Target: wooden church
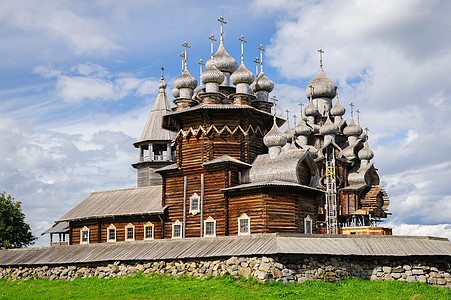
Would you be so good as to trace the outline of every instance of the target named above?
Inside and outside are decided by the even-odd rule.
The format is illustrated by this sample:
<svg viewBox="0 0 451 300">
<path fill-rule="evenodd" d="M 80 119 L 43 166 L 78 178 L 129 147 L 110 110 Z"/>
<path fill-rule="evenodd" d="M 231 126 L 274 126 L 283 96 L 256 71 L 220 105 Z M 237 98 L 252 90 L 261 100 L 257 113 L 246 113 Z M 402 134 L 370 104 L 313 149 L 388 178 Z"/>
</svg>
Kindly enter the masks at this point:
<svg viewBox="0 0 451 300">
<path fill-rule="evenodd" d="M 261 47 L 255 76 L 244 64 L 243 47 L 244 37 L 240 38 L 242 46 L 240 66 L 226 51 L 223 39 L 223 19 L 221 16 L 221 34 L 219 48 L 213 53 L 214 36 L 211 36 L 211 54 L 201 75 L 201 85 L 189 72 L 187 66 L 188 57 L 186 41 L 181 74 L 174 83 L 172 108 L 165 90 L 167 86 L 162 73 L 158 94 L 140 139 L 134 144 L 139 153 L 139 160 L 133 166 L 137 171 L 137 188 L 95 192 L 59 219 L 46 233 L 68 236 L 68 244 L 80 244 L 161 239 L 259 234 L 264 233 L 329 234 L 361 234 L 382 235 L 391 234 L 391 229 L 377 226 L 387 216 L 388 196 L 380 184 L 377 172 L 371 160 L 374 155 L 368 144 L 368 134 L 354 121 L 352 111 L 350 121 L 344 120 L 345 108 L 339 103 L 336 86 L 324 73 L 321 58 L 319 73 L 306 88 L 307 105 L 303 111 L 299 123 L 283 132 L 279 128 L 285 121 L 271 113 L 275 100 L 268 97 L 275 84 L 263 73 L 263 48 Z"/>
</svg>

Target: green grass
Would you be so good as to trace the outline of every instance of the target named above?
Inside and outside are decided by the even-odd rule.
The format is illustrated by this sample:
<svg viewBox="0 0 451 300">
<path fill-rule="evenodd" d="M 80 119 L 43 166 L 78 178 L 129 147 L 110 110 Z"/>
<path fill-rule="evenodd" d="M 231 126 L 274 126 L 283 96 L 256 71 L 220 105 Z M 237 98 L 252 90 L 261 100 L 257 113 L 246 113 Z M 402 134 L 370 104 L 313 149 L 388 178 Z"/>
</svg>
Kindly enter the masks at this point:
<svg viewBox="0 0 451 300">
<path fill-rule="evenodd" d="M 160 276 L 149 277 L 139 274 L 135 276 L 112 279 L 87 278 L 70 281 L 59 280 L 49 281 L 45 280 L 9 281 L 5 279 L 0 279 L 0 299 L 7 299 L 372 299 L 451 299 L 451 290 L 418 283 L 388 282 L 372 282 L 365 280 L 357 279 L 341 281 L 333 284 L 319 281 L 311 281 L 298 285 L 275 283 L 260 283 L 252 279 L 248 280 L 238 279 L 228 276 L 203 280 L 185 277 L 178 279 Z"/>
</svg>

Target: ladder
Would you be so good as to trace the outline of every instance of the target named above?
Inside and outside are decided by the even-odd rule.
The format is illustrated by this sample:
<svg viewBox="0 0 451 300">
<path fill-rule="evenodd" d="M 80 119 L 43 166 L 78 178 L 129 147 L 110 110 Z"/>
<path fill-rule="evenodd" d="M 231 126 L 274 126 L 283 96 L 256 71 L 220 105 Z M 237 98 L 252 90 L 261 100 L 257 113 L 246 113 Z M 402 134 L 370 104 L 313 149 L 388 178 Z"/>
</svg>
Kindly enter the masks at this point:
<svg viewBox="0 0 451 300">
<path fill-rule="evenodd" d="M 337 209 L 336 186 L 336 179 L 335 160 L 335 156 L 333 148 L 332 150 L 332 159 L 328 161 L 328 156 L 326 151 L 326 177 L 325 181 L 326 187 L 326 214 L 327 234 L 338 234 L 337 217 Z"/>
</svg>

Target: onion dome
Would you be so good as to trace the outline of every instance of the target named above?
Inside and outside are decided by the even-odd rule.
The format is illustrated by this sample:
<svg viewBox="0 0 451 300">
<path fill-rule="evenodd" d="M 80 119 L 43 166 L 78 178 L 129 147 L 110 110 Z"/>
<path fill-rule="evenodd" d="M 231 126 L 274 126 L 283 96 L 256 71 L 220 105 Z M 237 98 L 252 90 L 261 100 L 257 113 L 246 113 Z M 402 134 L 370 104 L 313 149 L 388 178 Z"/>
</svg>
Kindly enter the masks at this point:
<svg viewBox="0 0 451 300">
<path fill-rule="evenodd" d="M 231 80 L 234 85 L 236 85 L 240 83 L 252 84 L 254 81 L 254 77 L 253 73 L 246 68 L 243 62 L 241 64 L 238 69 L 233 72 L 231 76 Z"/>
<path fill-rule="evenodd" d="M 180 90 L 182 88 L 187 88 L 193 90 L 195 89 L 198 83 L 195 77 L 192 76 L 187 69 L 185 69 L 180 76 L 176 78 L 174 84 L 175 88 L 179 89 Z"/>
<path fill-rule="evenodd" d="M 220 71 L 218 69 L 213 62 L 209 64 L 207 64 L 206 69 L 201 75 L 201 81 L 206 84 L 209 83 L 215 83 L 220 84 L 223 82 L 224 78 L 224 74 Z"/>
<path fill-rule="evenodd" d="M 223 44 L 224 43 L 221 43 L 217 51 L 214 55 L 213 57 L 215 66 L 222 72 L 226 72 L 232 74 L 238 67 L 236 60 L 228 54 Z M 212 64 L 211 57 L 206 63 L 206 67 L 208 68 L 208 66 Z"/>
<path fill-rule="evenodd" d="M 338 97 L 337 96 L 337 100 L 334 106 L 331 108 L 330 113 L 333 116 L 342 116 L 344 115 L 346 111 L 344 107 L 339 103 Z"/>
<path fill-rule="evenodd" d="M 261 72 L 252 84 L 252 89 L 254 93 L 260 91 L 265 91 L 269 93 L 274 89 L 274 82 L 269 79 L 263 72 Z"/>
<path fill-rule="evenodd" d="M 323 97 L 327 98 L 332 99 L 336 96 L 336 92 L 337 86 L 329 79 L 328 79 L 323 70 L 321 66 L 318 74 L 317 77 L 310 82 L 306 89 L 306 93 L 305 93 L 308 99 L 312 94 L 312 98 L 316 98 Z M 311 88 L 311 86 L 313 88 L 313 92 Z"/>
<path fill-rule="evenodd" d="M 354 151 L 354 145 L 351 145 L 342 150 L 341 154 L 347 159 L 350 160 L 352 160 L 356 158 Z"/>
<path fill-rule="evenodd" d="M 291 143 L 294 137 L 294 135 L 292 131 L 288 125 L 287 128 L 284 133 L 285 136 L 287 140 L 287 143 Z"/>
<path fill-rule="evenodd" d="M 175 87 L 172 89 L 172 94 L 174 97 L 175 98 L 179 98 L 180 96 L 180 90 Z"/>
<path fill-rule="evenodd" d="M 358 136 L 362 133 L 362 129 L 360 126 L 356 125 L 353 119 L 352 118 L 350 124 L 345 127 L 343 131 L 343 133 L 347 136 Z"/>
<path fill-rule="evenodd" d="M 358 156 L 360 160 L 367 160 L 367 161 L 371 160 L 374 156 L 374 152 L 369 148 L 368 143 L 366 140 L 364 147 L 358 152 Z"/>
<path fill-rule="evenodd" d="M 321 135 L 336 134 L 338 134 L 338 128 L 331 120 L 328 115 L 326 122 L 320 127 L 319 131 Z"/>
<path fill-rule="evenodd" d="M 274 123 L 270 131 L 263 137 L 263 141 L 264 143 L 268 148 L 271 147 L 277 146 L 282 147 L 287 143 L 287 138 L 280 130 L 274 120 Z"/>
<path fill-rule="evenodd" d="M 320 114 L 318 110 L 311 100 L 310 100 L 308 105 L 306 106 L 305 111 L 304 110 L 306 116 L 316 116 Z"/>
<path fill-rule="evenodd" d="M 306 136 L 310 135 L 313 131 L 309 126 L 308 127 L 302 119 L 295 128 L 295 135 L 297 136 L 301 135 Z"/>
<path fill-rule="evenodd" d="M 160 92 L 164 92 L 165 88 L 166 90 L 167 85 L 163 79 L 161 79 L 158 85 L 158 87 L 160 91 Z"/>
</svg>

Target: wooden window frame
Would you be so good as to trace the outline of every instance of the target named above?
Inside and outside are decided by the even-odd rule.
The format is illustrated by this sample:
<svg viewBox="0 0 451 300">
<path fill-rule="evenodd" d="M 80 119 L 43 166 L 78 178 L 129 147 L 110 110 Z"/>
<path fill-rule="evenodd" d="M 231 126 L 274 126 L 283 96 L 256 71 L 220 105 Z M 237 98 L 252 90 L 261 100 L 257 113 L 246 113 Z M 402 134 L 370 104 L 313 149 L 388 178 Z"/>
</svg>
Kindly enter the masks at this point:
<svg viewBox="0 0 451 300">
<path fill-rule="evenodd" d="M 110 224 L 107 228 L 107 242 L 116 242 L 117 240 L 117 229 L 115 225 L 114 224 Z M 110 230 L 114 230 L 115 234 L 114 235 L 114 239 L 111 239 L 110 236 Z"/>
<path fill-rule="evenodd" d="M 147 222 L 144 226 L 144 240 L 153 240 L 155 236 L 155 225 L 152 223 L 151 222 Z M 147 228 L 150 227 L 152 228 L 152 237 L 147 237 Z"/>
<path fill-rule="evenodd" d="M 204 221 L 204 237 L 215 237 L 216 235 L 216 220 L 210 216 L 205 220 Z M 207 223 L 213 223 L 213 233 L 211 234 L 207 234 Z"/>
<path fill-rule="evenodd" d="M 242 213 L 238 219 L 238 235 L 250 235 L 251 233 L 251 219 L 247 214 L 243 213 L 243 215 Z M 244 232 L 241 232 L 241 221 L 243 220 L 247 220 L 248 224 L 248 231 Z"/>
<path fill-rule="evenodd" d="M 312 233 L 313 225 L 313 221 L 309 214 L 308 216 L 304 218 L 304 234 L 312 234 L 313 232 Z M 309 233 L 307 232 L 307 228 L 309 228 Z M 307 226 L 308 222 L 311 225 Z"/>
<path fill-rule="evenodd" d="M 136 232 L 135 229 L 135 225 L 131 224 L 133 223 L 128 223 L 125 227 L 125 241 L 133 241 L 135 240 L 135 236 Z M 133 238 L 128 238 L 128 229 L 129 229 L 132 228 L 133 230 Z"/>
<path fill-rule="evenodd" d="M 86 226 L 85 226 L 81 229 L 80 230 L 80 244 L 89 244 L 90 240 L 90 229 Z M 87 241 L 83 241 L 83 232 L 86 232 L 87 230 Z"/>
<path fill-rule="evenodd" d="M 182 236 L 183 234 L 183 223 L 178 220 L 177 220 L 173 223 L 172 224 L 172 239 L 178 239 L 184 237 Z M 178 226 L 180 226 L 180 235 L 176 236 L 174 235 L 175 231 L 175 227 Z"/>
<path fill-rule="evenodd" d="M 190 206 L 189 213 L 195 215 L 200 212 L 200 196 L 196 193 L 194 193 L 190 198 Z M 197 204 L 197 209 L 193 209 L 193 205 L 194 201 L 192 200 L 196 200 Z"/>
</svg>

